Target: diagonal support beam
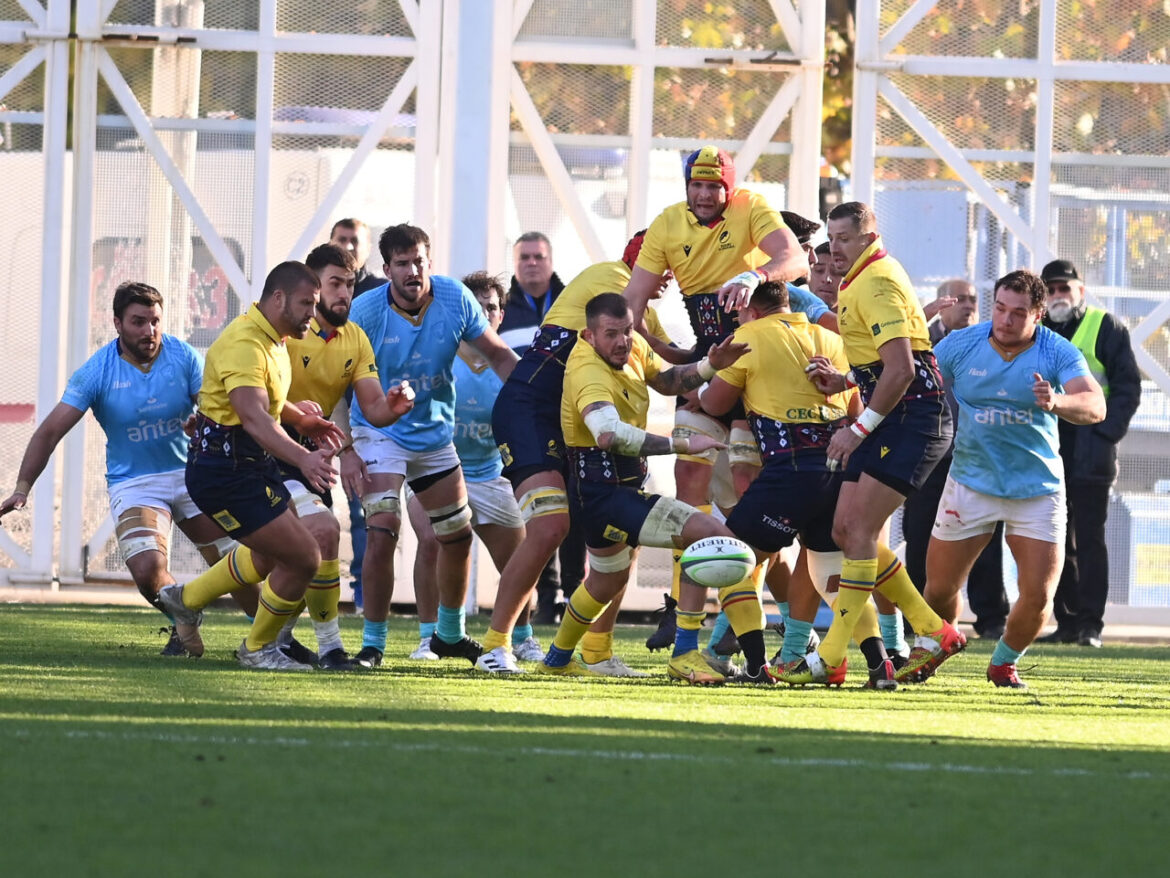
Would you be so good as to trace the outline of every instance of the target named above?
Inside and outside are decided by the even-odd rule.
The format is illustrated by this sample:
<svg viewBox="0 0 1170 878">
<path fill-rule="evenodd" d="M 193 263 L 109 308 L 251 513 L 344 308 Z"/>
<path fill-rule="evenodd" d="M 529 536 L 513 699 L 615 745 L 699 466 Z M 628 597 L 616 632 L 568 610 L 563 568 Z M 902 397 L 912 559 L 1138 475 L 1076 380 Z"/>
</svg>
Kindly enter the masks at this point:
<svg viewBox="0 0 1170 878">
<path fill-rule="evenodd" d="M 31 20 L 40 28 L 44 28 L 46 24 L 46 9 L 34 0 L 17 0 L 18 3 Z"/>
<path fill-rule="evenodd" d="M 342 171 L 334 182 L 294 245 L 288 256 L 290 260 L 303 259 L 304 255 L 319 238 L 319 232 L 326 225 L 344 194 L 357 175 L 368 156 L 375 150 L 383 135 L 390 126 L 417 85 L 417 61 L 412 61 L 365 132 Z"/>
<path fill-rule="evenodd" d="M 513 8 L 512 27 L 512 37 L 513 41 L 517 38 L 530 11 L 533 4 L 534 0 L 515 0 L 515 4 Z"/>
<path fill-rule="evenodd" d="M 414 0 L 398 0 L 400 8 L 412 34 L 417 38 L 419 30 L 419 18 L 420 12 L 418 3 Z"/>
<path fill-rule="evenodd" d="M 0 103 L 4 97 L 30 74 L 44 60 L 45 52 L 44 47 L 37 46 L 24 55 L 2 75 L 0 75 Z"/>
<path fill-rule="evenodd" d="M 794 55 L 801 56 L 805 54 L 803 50 L 804 46 L 802 22 L 790 0 L 769 0 L 771 8 L 781 26 L 791 51 Z"/>
<path fill-rule="evenodd" d="M 801 76 L 791 74 L 773 97 L 768 106 L 757 121 L 735 157 L 736 176 L 743 180 L 748 179 L 763 149 L 792 110 L 801 92 Z"/>
<path fill-rule="evenodd" d="M 243 295 L 250 289 L 250 285 L 236 261 L 163 145 L 140 104 L 108 53 L 103 50 L 99 53 L 98 66 L 101 74 L 137 133 L 188 212 L 203 237 L 204 242 L 234 288 Z"/>
<path fill-rule="evenodd" d="M 542 165 L 557 196 L 585 247 L 592 262 L 604 262 L 605 252 L 595 229 L 575 190 L 571 179 L 541 118 L 514 65 L 510 65 L 512 106 Z"/>
<path fill-rule="evenodd" d="M 884 77 L 879 77 L 878 92 L 903 119 L 984 203 L 1006 227 L 1022 241 L 1033 242 L 1034 237 L 1031 229 L 1018 213 L 973 167 L 920 110 L 892 83 Z"/>
<path fill-rule="evenodd" d="M 879 56 L 891 55 L 901 42 L 926 15 L 938 5 L 938 0 L 916 0 L 915 4 L 906 11 L 901 17 L 886 33 L 879 41 Z"/>
</svg>

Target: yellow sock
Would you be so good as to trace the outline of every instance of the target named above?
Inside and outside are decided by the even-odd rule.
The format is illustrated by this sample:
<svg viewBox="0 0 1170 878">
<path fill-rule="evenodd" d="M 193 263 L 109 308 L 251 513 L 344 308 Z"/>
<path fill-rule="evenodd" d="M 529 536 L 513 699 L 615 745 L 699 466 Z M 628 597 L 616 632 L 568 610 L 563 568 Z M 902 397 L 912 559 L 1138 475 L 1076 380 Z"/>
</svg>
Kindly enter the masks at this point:
<svg viewBox="0 0 1170 878">
<path fill-rule="evenodd" d="M 843 563 L 838 597 L 834 604 L 834 618 L 829 630 L 818 649 L 819 656 L 831 667 L 839 666 L 844 660 L 853 632 L 873 589 L 877 571 L 877 558 L 871 559 L 845 559 Z"/>
<path fill-rule="evenodd" d="M 512 641 L 511 632 L 501 632 L 494 629 L 490 628 L 483 640 L 482 645 L 484 652 L 488 652 L 498 647 L 503 647 L 510 652 L 512 648 Z"/>
<path fill-rule="evenodd" d="M 885 543 L 878 543 L 878 549 L 876 589 L 899 608 L 917 634 L 928 635 L 943 628 L 943 620 L 925 601 L 914 585 L 903 565 Z"/>
<path fill-rule="evenodd" d="M 238 545 L 207 570 L 186 584 L 183 590 L 183 604 L 190 609 L 201 609 L 216 599 L 245 585 L 258 583 L 263 579 L 253 563 L 251 550 L 242 545 Z"/>
<path fill-rule="evenodd" d="M 289 600 L 280 597 L 273 592 L 269 583 L 265 581 L 261 592 L 255 619 L 244 643 L 249 651 L 255 651 L 276 640 L 282 627 L 293 615 L 301 605 L 301 599 Z"/>
<path fill-rule="evenodd" d="M 872 637 L 882 637 L 876 609 L 872 601 L 868 601 L 862 609 L 857 620 L 852 636 L 853 642 L 859 646 L 863 641 Z"/>
<path fill-rule="evenodd" d="M 763 630 L 765 622 L 758 587 L 753 582 L 755 574 L 739 583 L 720 589 L 718 595 L 721 608 L 726 615 L 733 632 L 737 635 L 752 631 Z"/>
<path fill-rule="evenodd" d="M 566 606 L 562 621 L 553 642 L 554 646 L 570 652 L 575 649 L 590 625 L 604 610 L 608 606 L 608 602 L 603 603 L 596 600 L 587 592 L 587 584 L 577 587 Z"/>
<path fill-rule="evenodd" d="M 595 664 L 606 661 L 613 656 L 613 632 L 597 633 L 590 631 L 581 638 L 581 651 L 584 661 L 588 664 Z"/>
<path fill-rule="evenodd" d="M 305 595 L 305 602 L 314 623 L 329 622 L 338 617 L 338 611 L 340 590 L 339 583 L 339 559 L 328 559 L 322 561 L 315 576 L 311 580 Z"/>
</svg>

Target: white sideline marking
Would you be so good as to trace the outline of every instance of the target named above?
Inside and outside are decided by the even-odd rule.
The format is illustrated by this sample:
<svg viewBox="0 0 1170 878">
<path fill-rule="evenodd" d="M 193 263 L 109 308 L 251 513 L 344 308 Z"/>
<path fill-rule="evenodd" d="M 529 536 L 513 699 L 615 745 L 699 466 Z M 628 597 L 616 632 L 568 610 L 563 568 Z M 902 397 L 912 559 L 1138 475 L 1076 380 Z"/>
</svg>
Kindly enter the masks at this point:
<svg viewBox="0 0 1170 878">
<path fill-rule="evenodd" d="M 64 730 L 61 736 L 73 740 L 99 740 L 142 741 L 175 744 L 230 745 L 273 745 L 293 747 L 327 746 L 333 748 L 375 748 L 403 753 L 424 752 L 458 753 L 476 756 L 507 754 L 521 756 L 544 756 L 575 759 L 589 758 L 609 760 L 687 762 L 734 765 L 748 760 L 710 754 L 687 754 L 646 751 L 598 750 L 581 748 L 511 747 L 392 742 L 364 739 L 329 738 L 325 740 L 280 736 L 269 737 L 204 735 L 187 733 L 137 732 L 110 732 L 98 730 Z M 1024 767 L 921 762 L 883 761 L 849 758 L 770 756 L 759 761 L 772 766 L 798 768 L 858 768 L 900 773 L 940 771 L 946 773 L 1026 777 L 1073 777 L 1168 781 L 1170 777 L 1145 771 L 1109 772 L 1080 768 L 1037 769 Z M 44 737 L 44 730 L 10 729 L 6 733 L 12 737 Z M 749 750 L 744 755 L 749 758 L 753 753 Z"/>
</svg>

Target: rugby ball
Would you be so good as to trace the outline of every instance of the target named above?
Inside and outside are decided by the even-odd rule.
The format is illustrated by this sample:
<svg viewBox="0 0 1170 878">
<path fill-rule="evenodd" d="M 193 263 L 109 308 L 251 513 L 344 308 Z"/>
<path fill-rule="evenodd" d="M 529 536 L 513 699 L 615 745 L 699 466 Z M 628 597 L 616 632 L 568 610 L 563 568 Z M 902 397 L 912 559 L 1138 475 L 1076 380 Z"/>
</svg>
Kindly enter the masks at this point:
<svg viewBox="0 0 1170 878">
<path fill-rule="evenodd" d="M 683 553 L 680 560 L 681 569 L 686 576 L 698 585 L 714 588 L 721 588 L 733 585 L 745 579 L 756 565 L 754 552 L 746 543 L 731 537 L 716 536 L 701 539 L 691 544 Z"/>
</svg>

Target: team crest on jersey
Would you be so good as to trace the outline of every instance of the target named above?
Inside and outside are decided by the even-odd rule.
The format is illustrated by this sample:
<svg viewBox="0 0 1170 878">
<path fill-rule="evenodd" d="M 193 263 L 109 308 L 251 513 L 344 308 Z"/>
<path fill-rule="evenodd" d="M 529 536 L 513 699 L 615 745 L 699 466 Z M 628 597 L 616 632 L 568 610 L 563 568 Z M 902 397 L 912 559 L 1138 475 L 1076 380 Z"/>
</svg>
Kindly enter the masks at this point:
<svg viewBox="0 0 1170 878">
<path fill-rule="evenodd" d="M 615 542 L 628 542 L 628 533 L 612 525 L 607 525 L 603 533 L 603 537 L 608 540 Z"/>
<path fill-rule="evenodd" d="M 351 357 L 345 363 L 343 367 L 343 375 L 347 375 L 350 374 L 354 361 Z"/>
<path fill-rule="evenodd" d="M 268 497 L 271 507 L 275 507 L 280 503 L 281 499 L 269 486 L 265 486 L 265 490 Z"/>
<path fill-rule="evenodd" d="M 718 251 L 722 251 L 734 249 L 735 246 L 731 239 L 730 232 L 726 229 L 721 232 L 718 238 L 719 244 Z"/>
<path fill-rule="evenodd" d="M 225 509 L 213 514 L 212 517 L 225 531 L 230 532 L 240 527 L 240 523 Z"/>
</svg>

